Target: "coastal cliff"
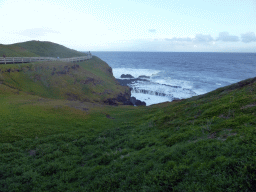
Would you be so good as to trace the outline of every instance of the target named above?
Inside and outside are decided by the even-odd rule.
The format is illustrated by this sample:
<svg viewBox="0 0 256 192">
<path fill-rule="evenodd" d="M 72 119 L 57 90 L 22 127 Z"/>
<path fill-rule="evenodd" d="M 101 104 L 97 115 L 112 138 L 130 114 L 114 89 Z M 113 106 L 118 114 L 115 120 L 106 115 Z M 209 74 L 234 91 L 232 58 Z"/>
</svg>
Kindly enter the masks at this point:
<svg viewBox="0 0 256 192">
<path fill-rule="evenodd" d="M 34 95 L 50 98 L 59 99 L 74 100 L 114 105 L 118 105 L 122 104 L 131 105 L 130 98 L 131 95 L 130 90 L 127 86 L 121 86 L 113 76 L 111 67 L 110 67 L 102 60 L 94 56 L 91 60 L 77 63 L 59 62 L 38 62 L 29 64 L 17 65 L 19 64 L 11 65 L 2 65 L 0 68 L 0 78 L 1 84 L 10 87 L 18 92 L 21 91 Z"/>
</svg>

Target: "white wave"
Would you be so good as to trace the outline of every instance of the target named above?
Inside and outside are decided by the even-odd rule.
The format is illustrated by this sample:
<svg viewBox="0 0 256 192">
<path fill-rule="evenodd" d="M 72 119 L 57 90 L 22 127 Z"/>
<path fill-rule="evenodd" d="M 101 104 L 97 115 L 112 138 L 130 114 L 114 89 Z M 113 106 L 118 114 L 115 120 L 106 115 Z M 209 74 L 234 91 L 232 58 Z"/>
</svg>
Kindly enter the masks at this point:
<svg viewBox="0 0 256 192">
<path fill-rule="evenodd" d="M 165 102 L 169 102 L 173 100 L 167 97 L 164 97 L 152 95 L 145 94 L 139 93 L 132 93 L 131 96 L 136 98 L 137 99 L 138 99 L 145 102 L 146 103 L 146 107 L 147 106 L 154 104 Z"/>
<path fill-rule="evenodd" d="M 169 77 L 164 77 L 166 78 L 158 79 L 152 79 L 152 81 L 156 83 L 168 85 L 173 86 L 179 86 L 183 88 L 190 89 L 194 88 L 193 87 L 193 83 L 189 81 L 181 80 L 173 79 Z"/>
<path fill-rule="evenodd" d="M 184 80 L 173 79 L 170 77 L 162 77 L 164 71 L 149 69 L 145 69 L 123 68 L 113 68 L 113 74 L 115 78 L 120 78 L 122 74 L 129 74 L 136 78 L 143 75 L 151 77 L 147 81 L 137 81 L 129 85 L 132 89 L 130 94 L 137 99 L 146 102 L 146 106 L 150 105 L 169 101 L 170 102 L 176 98 L 180 99 L 184 99 L 201 94 L 205 94 L 205 91 L 200 89 L 194 90 L 192 81 Z M 128 77 L 123 79 L 129 79 Z"/>
<path fill-rule="evenodd" d="M 196 94 L 197 95 L 201 95 L 207 93 L 208 91 L 201 89 L 193 89 L 193 90 Z"/>
<path fill-rule="evenodd" d="M 126 68 L 113 68 L 113 74 L 115 78 L 120 78 L 122 74 L 129 74 L 133 76 L 135 78 L 137 78 L 142 75 L 148 76 L 150 77 L 156 75 L 161 72 L 160 70 L 146 69 L 142 69 Z"/>
<path fill-rule="evenodd" d="M 180 87 L 174 87 L 166 85 L 157 84 L 152 82 L 141 82 L 139 81 L 137 82 L 129 85 L 132 89 L 131 92 L 132 96 L 136 97 L 136 98 L 145 102 L 147 106 L 148 105 L 169 101 L 171 101 L 175 98 L 181 99 L 185 99 L 197 95 L 194 91 Z"/>
<path fill-rule="evenodd" d="M 197 95 L 195 92 L 189 89 L 184 88 L 180 87 L 174 87 L 166 85 L 157 84 L 152 82 L 142 82 L 138 81 L 137 83 L 131 84 L 130 85 L 131 89 L 132 87 L 132 92 L 137 92 L 144 93 L 152 95 L 164 95 L 167 97 L 173 97 L 182 99 Z"/>
</svg>

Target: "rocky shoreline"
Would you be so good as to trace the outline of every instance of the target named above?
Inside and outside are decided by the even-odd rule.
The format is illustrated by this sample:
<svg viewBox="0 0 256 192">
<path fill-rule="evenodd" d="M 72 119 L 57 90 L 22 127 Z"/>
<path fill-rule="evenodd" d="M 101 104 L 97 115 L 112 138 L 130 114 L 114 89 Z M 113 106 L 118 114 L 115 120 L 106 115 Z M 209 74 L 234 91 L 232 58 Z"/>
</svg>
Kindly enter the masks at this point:
<svg viewBox="0 0 256 192">
<path fill-rule="evenodd" d="M 119 83 L 119 84 L 123 86 L 128 86 L 129 88 L 129 85 L 134 83 L 138 81 L 145 81 L 150 82 L 146 79 L 143 78 L 150 78 L 146 76 L 140 76 L 139 78 L 135 78 L 129 74 L 123 75 L 125 74 L 121 75 L 121 79 L 116 79 Z M 137 99 L 134 97 L 130 97 L 130 101 L 124 101 L 118 100 L 124 103 L 126 105 L 142 106 L 146 106 L 146 103 Z M 131 87 L 130 90 L 132 90 Z"/>
<path fill-rule="evenodd" d="M 141 78 L 133 78 L 131 79 L 117 79 L 117 81 L 121 84 L 119 85 L 125 86 L 129 86 L 129 84 L 132 84 L 137 82 L 138 81 L 144 81 L 149 82 L 149 80 Z"/>
<path fill-rule="evenodd" d="M 129 74 L 123 75 L 125 74 L 121 75 L 121 78 L 117 79 L 116 79 L 119 83 L 119 84 L 123 86 L 127 86 L 130 87 L 130 90 L 135 92 L 136 93 L 152 94 L 158 96 L 167 96 L 172 97 L 171 95 L 168 95 L 164 93 L 158 92 L 151 93 L 154 91 L 139 89 L 133 88 L 129 85 L 137 83 L 138 81 L 151 82 L 147 79 L 151 78 L 147 76 L 140 76 L 137 78 L 135 78 Z M 175 88 L 182 88 L 179 86 L 175 86 L 167 85 L 163 84 L 163 85 Z M 142 101 L 138 100 L 137 99 L 137 104 L 133 104 L 136 105 L 141 105 L 140 102 Z M 179 98 L 175 98 L 173 97 L 172 100 L 180 100 Z M 133 103 L 135 97 L 134 97 L 130 99 Z M 146 104 L 145 102 L 141 102 L 143 103 L 142 105 Z"/>
</svg>

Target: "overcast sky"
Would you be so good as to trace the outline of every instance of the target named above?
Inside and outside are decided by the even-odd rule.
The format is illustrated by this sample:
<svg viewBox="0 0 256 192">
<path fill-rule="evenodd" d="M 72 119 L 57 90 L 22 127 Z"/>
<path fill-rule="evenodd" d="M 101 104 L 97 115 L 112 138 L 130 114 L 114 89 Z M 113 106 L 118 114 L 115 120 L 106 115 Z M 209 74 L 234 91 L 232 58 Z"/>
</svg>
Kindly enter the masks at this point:
<svg viewBox="0 0 256 192">
<path fill-rule="evenodd" d="M 50 41 L 81 51 L 160 51 L 219 52 L 256 52 L 256 0 L 0 0 L 0 44 L 9 44 L 31 40 Z"/>
</svg>

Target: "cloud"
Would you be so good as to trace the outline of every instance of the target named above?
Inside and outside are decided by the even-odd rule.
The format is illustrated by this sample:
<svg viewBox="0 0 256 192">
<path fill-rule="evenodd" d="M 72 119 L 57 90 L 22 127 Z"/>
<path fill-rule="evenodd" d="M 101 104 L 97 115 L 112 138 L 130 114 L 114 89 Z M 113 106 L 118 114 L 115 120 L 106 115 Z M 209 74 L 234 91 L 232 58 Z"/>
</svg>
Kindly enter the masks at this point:
<svg viewBox="0 0 256 192">
<path fill-rule="evenodd" d="M 211 35 L 196 34 L 195 39 L 193 39 L 197 42 L 210 42 L 214 40 Z"/>
<path fill-rule="evenodd" d="M 221 32 L 220 31 L 219 36 L 216 40 L 218 41 L 231 42 L 235 42 L 239 41 L 239 37 L 237 36 L 231 35 L 230 36 L 228 32 Z"/>
<path fill-rule="evenodd" d="M 194 43 L 198 44 L 207 43 L 214 41 L 214 40 L 211 35 L 196 34 L 194 38 L 188 37 L 183 37 L 179 38 L 181 37 L 166 38 L 163 40 L 168 41 L 174 43 L 176 43 L 180 45 L 182 44 L 184 45 L 188 45 L 192 43 L 194 44 Z"/>
<path fill-rule="evenodd" d="M 32 38 L 44 36 L 50 33 L 55 33 L 59 34 L 59 32 L 49 29 L 45 28 L 36 28 L 32 29 L 28 29 L 21 31 L 20 31 L 16 34 L 24 35 L 22 36 L 27 36 Z"/>
<path fill-rule="evenodd" d="M 179 42 L 190 42 L 194 39 L 187 37 L 183 38 L 179 38 L 175 37 L 171 39 L 167 38 L 165 38 L 166 41 L 170 41 Z"/>
<path fill-rule="evenodd" d="M 149 29 L 148 31 L 151 33 L 156 33 L 156 29 Z"/>
<path fill-rule="evenodd" d="M 252 42 L 256 42 L 256 36 L 254 32 L 248 32 L 250 33 L 241 34 L 241 36 L 242 42 L 247 43 Z"/>
</svg>

